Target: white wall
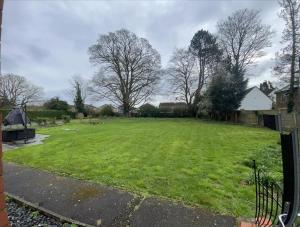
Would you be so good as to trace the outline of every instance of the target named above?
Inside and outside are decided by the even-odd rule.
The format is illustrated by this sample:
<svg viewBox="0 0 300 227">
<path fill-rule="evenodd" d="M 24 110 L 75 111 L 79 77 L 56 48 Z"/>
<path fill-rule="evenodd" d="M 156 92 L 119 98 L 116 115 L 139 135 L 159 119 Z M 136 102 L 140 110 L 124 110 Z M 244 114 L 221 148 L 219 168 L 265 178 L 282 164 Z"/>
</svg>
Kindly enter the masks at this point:
<svg viewBox="0 0 300 227">
<path fill-rule="evenodd" d="M 242 101 L 239 110 L 268 110 L 272 109 L 272 100 L 268 97 L 261 91 L 256 87 L 254 87 L 245 97 Z"/>
</svg>

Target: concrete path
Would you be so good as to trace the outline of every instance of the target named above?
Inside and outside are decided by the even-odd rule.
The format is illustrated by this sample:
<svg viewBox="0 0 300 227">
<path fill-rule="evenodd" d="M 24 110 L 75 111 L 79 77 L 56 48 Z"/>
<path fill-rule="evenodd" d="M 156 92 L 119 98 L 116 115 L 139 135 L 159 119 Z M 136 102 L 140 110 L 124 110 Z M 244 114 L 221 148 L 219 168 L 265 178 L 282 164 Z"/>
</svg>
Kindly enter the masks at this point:
<svg viewBox="0 0 300 227">
<path fill-rule="evenodd" d="M 233 217 L 218 215 L 196 208 L 187 207 L 182 204 L 154 198 L 145 198 L 123 191 L 114 188 L 88 182 L 65 177 L 57 176 L 47 172 L 25 167 L 10 163 L 4 163 L 4 169 L 5 191 L 13 195 L 40 206 L 51 211 L 69 218 L 94 226 L 108 226 L 125 227 L 129 226 L 142 227 L 171 227 L 216 226 L 229 227 L 234 226 L 236 221 Z"/>
</svg>

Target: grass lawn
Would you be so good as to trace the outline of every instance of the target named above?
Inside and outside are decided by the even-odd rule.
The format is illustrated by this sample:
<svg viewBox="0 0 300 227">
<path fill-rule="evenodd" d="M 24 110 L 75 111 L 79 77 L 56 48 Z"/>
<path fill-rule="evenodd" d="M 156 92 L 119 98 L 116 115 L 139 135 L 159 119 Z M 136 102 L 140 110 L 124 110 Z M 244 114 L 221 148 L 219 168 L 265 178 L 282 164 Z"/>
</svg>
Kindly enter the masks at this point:
<svg viewBox="0 0 300 227">
<path fill-rule="evenodd" d="M 86 122 L 74 122 L 61 126 L 39 129 L 38 133 L 50 135 L 45 144 L 22 148 L 12 151 L 6 152 L 4 156 L 5 160 L 76 177 L 119 187 L 146 195 L 154 195 L 179 200 L 191 205 L 203 207 L 225 214 L 250 217 L 254 215 L 255 200 L 254 186 L 250 184 L 252 169 L 248 167 L 251 160 L 255 158 L 268 169 L 275 178 L 280 178 L 280 163 L 281 155 L 278 144 L 279 134 L 273 131 L 266 129 L 219 123 L 206 122 L 193 119 L 125 119 L 117 118 L 103 120 L 103 124 L 93 125 Z"/>
</svg>

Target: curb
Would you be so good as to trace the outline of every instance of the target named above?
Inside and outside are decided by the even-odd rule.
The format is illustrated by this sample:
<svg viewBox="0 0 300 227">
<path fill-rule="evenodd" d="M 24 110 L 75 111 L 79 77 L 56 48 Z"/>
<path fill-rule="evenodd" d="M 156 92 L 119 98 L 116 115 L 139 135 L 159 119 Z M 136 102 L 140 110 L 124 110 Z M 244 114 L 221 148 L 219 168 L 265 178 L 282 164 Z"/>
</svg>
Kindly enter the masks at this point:
<svg viewBox="0 0 300 227">
<path fill-rule="evenodd" d="M 60 221 L 66 222 L 72 224 L 76 224 L 77 226 L 84 227 L 95 227 L 95 226 L 83 223 L 75 220 L 58 214 L 54 212 L 42 207 L 38 205 L 27 201 L 23 199 L 18 196 L 14 195 L 10 193 L 5 192 L 5 195 L 9 198 L 18 203 L 22 205 L 25 205 L 29 207 L 37 210 L 41 212 L 40 213 L 45 215 L 56 219 Z"/>
</svg>

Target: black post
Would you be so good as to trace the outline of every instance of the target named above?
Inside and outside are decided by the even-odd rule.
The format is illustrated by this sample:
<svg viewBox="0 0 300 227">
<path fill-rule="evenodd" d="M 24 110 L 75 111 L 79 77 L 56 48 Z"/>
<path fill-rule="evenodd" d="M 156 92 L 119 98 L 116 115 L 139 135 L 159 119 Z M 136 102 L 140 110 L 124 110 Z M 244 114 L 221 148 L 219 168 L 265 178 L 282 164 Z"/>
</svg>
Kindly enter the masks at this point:
<svg viewBox="0 0 300 227">
<path fill-rule="evenodd" d="M 299 193 L 300 189 L 300 159 L 298 139 L 298 131 L 296 128 L 292 133 L 288 134 L 281 134 L 282 159 L 283 165 L 283 195 L 282 199 L 283 203 L 283 208 L 282 212 L 287 214 L 286 218 L 284 222 L 287 226 L 291 226 L 296 220 L 300 205 L 300 197 Z"/>
</svg>

